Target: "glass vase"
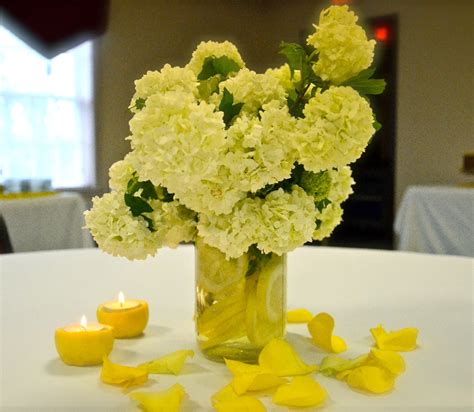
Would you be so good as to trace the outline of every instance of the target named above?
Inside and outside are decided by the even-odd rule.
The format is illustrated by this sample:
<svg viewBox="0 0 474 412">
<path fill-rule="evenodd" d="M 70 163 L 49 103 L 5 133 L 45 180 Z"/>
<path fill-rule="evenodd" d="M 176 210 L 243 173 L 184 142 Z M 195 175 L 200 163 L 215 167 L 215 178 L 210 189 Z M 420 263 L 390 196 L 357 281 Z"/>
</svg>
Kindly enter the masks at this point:
<svg viewBox="0 0 474 412">
<path fill-rule="evenodd" d="M 273 338 L 284 337 L 286 322 L 286 276 L 287 266 L 286 255 L 262 254 L 256 247 L 251 247 L 248 252 L 236 259 L 226 259 L 225 254 L 197 239 L 196 244 L 196 306 L 195 319 L 198 345 L 203 354 L 209 359 L 222 362 L 224 358 L 251 363 L 255 363 L 263 346 Z"/>
</svg>

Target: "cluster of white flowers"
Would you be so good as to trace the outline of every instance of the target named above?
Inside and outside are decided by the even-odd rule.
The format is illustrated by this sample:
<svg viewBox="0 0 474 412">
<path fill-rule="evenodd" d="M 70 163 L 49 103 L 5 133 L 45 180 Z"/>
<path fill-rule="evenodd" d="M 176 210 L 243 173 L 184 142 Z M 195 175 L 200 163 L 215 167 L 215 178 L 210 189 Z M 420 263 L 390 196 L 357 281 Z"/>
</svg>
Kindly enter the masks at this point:
<svg viewBox="0 0 474 412">
<path fill-rule="evenodd" d="M 206 243 L 224 252 L 228 258 L 239 257 L 253 245 L 264 253 L 284 254 L 313 239 L 319 240 L 330 235 L 342 218 L 341 204 L 352 192 L 353 181 L 349 165 L 360 157 L 374 132 L 374 117 L 368 101 L 351 87 L 337 85 L 369 66 L 373 55 L 373 41 L 368 41 L 354 14 L 345 7 L 334 6 L 323 12 L 315 34 L 308 38 L 308 43 L 315 46 L 319 53 L 314 73 L 334 85 L 322 89 L 316 84 L 309 84 L 295 101 L 294 96 L 301 91 L 302 71 L 292 70 L 288 64 L 259 74 L 247 69 L 236 47 L 229 42 L 203 42 L 199 44 L 190 61 L 184 68 L 166 65 L 159 71 L 151 71 L 135 82 L 136 91 L 131 102 L 130 140 L 132 152 L 110 168 L 110 193 L 93 200 L 93 208 L 86 213 L 86 224 L 100 247 L 108 253 L 141 260 L 163 246 L 174 247 L 180 243 L 194 240 L 198 234 Z M 302 99 L 304 104 L 296 115 L 294 110 Z"/>
<path fill-rule="evenodd" d="M 316 31 L 308 37 L 307 42 L 318 50 L 319 54 L 319 58 L 314 68 L 316 74 L 324 80 L 330 81 L 334 84 L 339 84 L 354 76 L 371 65 L 374 54 L 375 40 L 368 40 L 365 32 L 363 28 L 357 24 L 358 18 L 354 12 L 350 11 L 347 5 L 338 7 L 330 7 L 322 11 L 320 16 L 319 25 L 315 25 Z"/>
</svg>

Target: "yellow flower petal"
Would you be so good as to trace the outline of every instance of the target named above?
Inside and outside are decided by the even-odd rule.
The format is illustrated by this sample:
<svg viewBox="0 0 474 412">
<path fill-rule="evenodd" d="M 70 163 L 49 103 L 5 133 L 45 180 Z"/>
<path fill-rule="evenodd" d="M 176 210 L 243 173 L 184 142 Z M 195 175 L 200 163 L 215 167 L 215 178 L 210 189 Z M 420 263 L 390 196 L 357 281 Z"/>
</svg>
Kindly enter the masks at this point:
<svg viewBox="0 0 474 412">
<path fill-rule="evenodd" d="M 374 366 L 361 366 L 351 371 L 347 377 L 346 381 L 350 387 L 378 394 L 387 392 L 393 389 L 395 381 L 394 375 L 382 368 Z"/>
<path fill-rule="evenodd" d="M 369 355 L 362 355 L 357 357 L 353 359 L 345 359 L 335 355 L 329 355 L 323 359 L 319 367 L 319 372 L 326 376 L 336 376 L 345 371 L 350 370 L 363 365 L 366 361 Z M 340 376 L 344 376 L 342 373 Z"/>
<path fill-rule="evenodd" d="M 181 403 L 185 395 L 184 388 L 179 384 L 175 384 L 166 390 L 158 392 L 134 392 L 130 394 L 130 398 L 139 402 L 139 406 L 145 411 L 150 412 L 179 412 Z"/>
<path fill-rule="evenodd" d="M 303 362 L 297 353 L 289 343 L 281 339 L 272 339 L 262 350 L 259 356 L 259 365 L 270 370 L 278 376 L 286 376 L 305 375 L 317 370 L 317 365 L 308 365 Z"/>
<path fill-rule="evenodd" d="M 222 402 L 234 399 L 238 397 L 233 388 L 232 385 L 228 384 L 211 396 L 211 400 L 213 405 L 217 402 Z"/>
<path fill-rule="evenodd" d="M 327 395 L 325 389 L 317 382 L 312 378 L 308 376 L 298 376 L 293 379 L 291 383 L 280 386 L 276 391 L 272 399 L 275 404 L 293 407 L 313 407 L 321 405 L 325 400 Z"/>
<path fill-rule="evenodd" d="M 369 354 L 367 358 L 366 365 L 377 366 L 384 368 L 391 373 L 395 375 L 399 375 L 405 371 L 405 362 L 403 358 L 399 353 L 392 351 L 384 351 L 373 348 Z"/>
<path fill-rule="evenodd" d="M 287 311 L 287 322 L 290 323 L 307 323 L 311 320 L 313 316 L 311 312 L 306 309 L 295 309 L 293 310 Z"/>
<path fill-rule="evenodd" d="M 178 375 L 181 371 L 187 358 L 195 356 L 193 350 L 179 350 L 152 361 L 138 365 L 138 367 L 147 370 L 148 373 L 157 374 L 171 374 Z"/>
<path fill-rule="evenodd" d="M 380 325 L 375 328 L 370 329 L 371 332 L 378 348 L 382 350 L 389 350 L 398 352 L 403 351 L 413 351 L 416 347 L 416 342 L 418 334 L 418 329 L 412 327 L 400 329 L 396 331 L 386 332 L 383 327 Z"/>
<path fill-rule="evenodd" d="M 308 329 L 313 339 L 314 344 L 329 352 L 340 353 L 348 349 L 344 340 L 337 336 L 332 335 L 334 328 L 334 320 L 330 314 L 322 312 L 315 316 L 308 324 Z"/>
<path fill-rule="evenodd" d="M 103 360 L 103 364 L 100 377 L 104 383 L 121 386 L 125 388 L 145 383 L 148 379 L 148 371 L 138 368 L 115 364 L 110 361 L 106 355 Z"/>
<path fill-rule="evenodd" d="M 238 396 L 231 385 L 227 385 L 211 397 L 212 403 L 216 410 L 222 412 L 265 412 L 266 410 L 263 404 L 258 399 L 248 396 Z"/>
<path fill-rule="evenodd" d="M 216 403 L 214 406 L 217 412 L 266 412 L 266 408 L 261 401 L 255 398 L 248 396 L 242 396 L 234 399 L 220 402 Z"/>
<path fill-rule="evenodd" d="M 226 365 L 234 376 L 234 378 L 231 384 L 237 395 L 241 395 L 248 391 L 254 391 L 263 390 L 275 387 L 287 382 L 286 379 L 279 377 L 270 370 L 261 366 L 251 365 L 236 361 L 225 359 Z"/>
</svg>

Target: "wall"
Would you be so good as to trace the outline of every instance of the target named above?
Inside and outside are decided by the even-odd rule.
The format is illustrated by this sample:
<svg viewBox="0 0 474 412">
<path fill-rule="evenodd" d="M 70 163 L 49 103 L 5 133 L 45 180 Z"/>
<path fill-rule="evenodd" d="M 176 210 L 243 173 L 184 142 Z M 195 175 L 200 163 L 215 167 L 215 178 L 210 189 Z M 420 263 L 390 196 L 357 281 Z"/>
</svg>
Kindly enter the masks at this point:
<svg viewBox="0 0 474 412">
<path fill-rule="evenodd" d="M 280 64 L 283 60 L 276 54 L 280 40 L 298 41 L 301 30 L 310 28 L 321 5 L 329 2 L 303 0 L 283 1 L 257 0 L 236 1 L 210 0 L 184 0 L 173 2 L 158 0 L 111 0 L 109 31 L 97 43 L 97 141 L 98 191 L 107 190 L 107 168 L 129 151 L 129 145 L 124 139 L 127 135 L 130 115 L 127 109 L 133 90 L 133 81 L 149 70 L 158 69 L 165 63 L 185 65 L 198 41 L 208 39 L 227 39 L 236 43 L 249 67 L 257 70 Z M 394 13 L 399 13 L 399 65 L 396 179 L 397 205 L 406 187 L 413 184 L 454 184 L 458 178 L 463 152 L 473 149 L 473 92 L 472 53 L 474 2 L 467 0 L 444 1 L 440 0 L 376 0 L 361 0 L 352 2 L 362 15 L 373 16 Z"/>
</svg>

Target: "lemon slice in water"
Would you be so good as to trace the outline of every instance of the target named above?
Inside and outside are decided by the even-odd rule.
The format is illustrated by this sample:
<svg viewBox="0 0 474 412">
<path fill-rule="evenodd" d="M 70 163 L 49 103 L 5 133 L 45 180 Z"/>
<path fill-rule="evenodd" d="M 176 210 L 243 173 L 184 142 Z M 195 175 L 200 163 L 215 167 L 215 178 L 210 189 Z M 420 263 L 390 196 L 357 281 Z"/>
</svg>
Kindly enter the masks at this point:
<svg viewBox="0 0 474 412">
<path fill-rule="evenodd" d="M 246 320 L 247 334 L 251 343 L 258 346 L 263 346 L 274 337 L 282 337 L 285 323 L 285 304 L 284 297 L 285 279 L 283 258 L 273 255 L 271 259 L 260 271 L 248 278 L 247 293 L 247 301 Z"/>
<path fill-rule="evenodd" d="M 196 241 L 198 260 L 198 271 L 199 275 L 198 282 L 200 286 L 208 292 L 215 293 L 221 293 L 230 288 L 235 286 L 236 283 L 244 279 L 248 266 L 248 258 L 245 254 L 238 258 L 227 260 L 225 256 L 221 251 L 206 244 L 199 236 Z"/>
</svg>

